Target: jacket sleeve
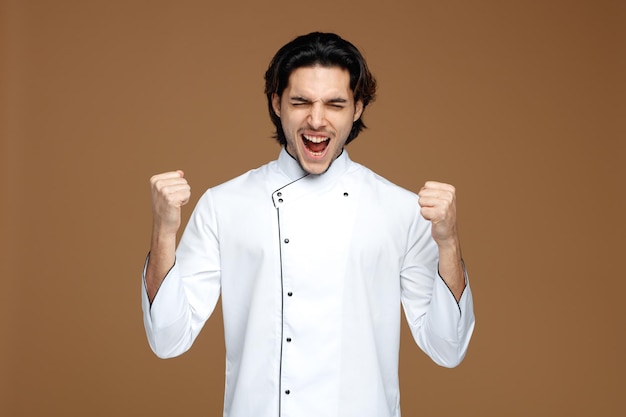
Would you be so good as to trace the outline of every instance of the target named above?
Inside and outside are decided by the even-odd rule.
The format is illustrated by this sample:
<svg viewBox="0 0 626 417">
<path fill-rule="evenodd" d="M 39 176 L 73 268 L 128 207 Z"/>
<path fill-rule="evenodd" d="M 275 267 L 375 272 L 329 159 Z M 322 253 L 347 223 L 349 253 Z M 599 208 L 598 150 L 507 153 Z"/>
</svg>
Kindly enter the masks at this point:
<svg viewBox="0 0 626 417">
<path fill-rule="evenodd" d="M 465 357 L 474 327 L 475 321 L 472 295 L 467 275 L 464 268 L 466 286 L 458 303 L 452 293 L 438 273 L 438 252 L 436 244 L 431 236 L 430 224 L 418 214 L 410 231 L 408 248 L 401 274 L 402 303 L 408 323 L 415 341 L 424 352 L 437 364 L 446 367 L 457 367 Z"/>
<path fill-rule="evenodd" d="M 216 218 L 209 190 L 201 198 L 194 210 L 186 227 L 176 252 L 176 262 L 163 281 L 152 303 L 149 302 L 145 283 L 145 265 L 143 270 L 142 305 L 144 326 L 150 347 L 158 357 L 168 358 L 180 355 L 190 348 L 203 326 L 214 310 L 220 293 L 220 273 L 219 250 Z"/>
</svg>

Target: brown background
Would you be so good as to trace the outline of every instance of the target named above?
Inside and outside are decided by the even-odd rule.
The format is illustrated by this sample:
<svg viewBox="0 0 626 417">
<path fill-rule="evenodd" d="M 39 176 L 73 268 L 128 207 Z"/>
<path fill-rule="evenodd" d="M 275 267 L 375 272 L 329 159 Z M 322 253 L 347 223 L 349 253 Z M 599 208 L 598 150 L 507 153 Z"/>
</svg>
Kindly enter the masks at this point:
<svg viewBox="0 0 626 417">
<path fill-rule="evenodd" d="M 461 234 L 476 301 L 477 328 L 465 363 L 452 371 L 435 366 L 416 348 L 404 326 L 401 353 L 402 404 L 404 416 L 621 416 L 626 378 L 624 237 L 625 189 L 625 3 L 621 1 L 389 1 L 365 4 L 357 1 L 245 1 L 216 6 L 207 1 L 2 1 L 0 8 L 1 157 L 0 416 L 221 416 L 224 372 L 221 315 L 212 316 L 191 352 L 166 362 L 153 356 L 145 340 L 140 310 L 140 272 L 150 237 L 149 175 L 182 167 L 193 185 L 193 204 L 205 189 L 276 157 L 279 149 L 272 139 L 264 102 L 262 75 L 275 49 L 298 34 L 314 30 L 337 31 L 362 49 L 379 81 L 380 95 L 364 116 L 369 128 L 349 149 L 351 157 L 406 188 L 417 190 L 426 178 L 450 182 L 458 187 Z"/>
</svg>

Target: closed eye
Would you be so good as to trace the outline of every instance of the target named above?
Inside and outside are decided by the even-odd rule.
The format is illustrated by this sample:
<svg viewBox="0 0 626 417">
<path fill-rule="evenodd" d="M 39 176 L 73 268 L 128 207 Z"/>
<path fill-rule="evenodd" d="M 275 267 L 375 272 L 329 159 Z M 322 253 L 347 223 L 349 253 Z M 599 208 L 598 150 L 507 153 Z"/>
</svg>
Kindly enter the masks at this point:
<svg viewBox="0 0 626 417">
<path fill-rule="evenodd" d="M 310 100 L 308 100 L 302 97 L 293 97 L 290 99 L 290 103 L 295 106 L 300 106 L 307 105 L 311 104 Z"/>
<path fill-rule="evenodd" d="M 346 105 L 347 104 L 347 100 L 341 98 L 338 98 L 327 101 L 327 105 L 332 108 L 337 109 L 343 109 Z"/>
</svg>

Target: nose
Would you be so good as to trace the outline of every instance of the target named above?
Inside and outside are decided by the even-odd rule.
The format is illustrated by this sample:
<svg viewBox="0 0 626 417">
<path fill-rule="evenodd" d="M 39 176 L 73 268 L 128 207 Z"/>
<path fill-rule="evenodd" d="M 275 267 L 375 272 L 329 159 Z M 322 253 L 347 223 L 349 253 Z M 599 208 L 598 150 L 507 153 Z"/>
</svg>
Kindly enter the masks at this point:
<svg viewBox="0 0 626 417">
<path fill-rule="evenodd" d="M 310 112 L 308 118 L 308 122 L 311 127 L 316 130 L 326 125 L 325 112 L 324 104 L 318 101 L 319 102 L 314 102 L 310 108 Z"/>
</svg>

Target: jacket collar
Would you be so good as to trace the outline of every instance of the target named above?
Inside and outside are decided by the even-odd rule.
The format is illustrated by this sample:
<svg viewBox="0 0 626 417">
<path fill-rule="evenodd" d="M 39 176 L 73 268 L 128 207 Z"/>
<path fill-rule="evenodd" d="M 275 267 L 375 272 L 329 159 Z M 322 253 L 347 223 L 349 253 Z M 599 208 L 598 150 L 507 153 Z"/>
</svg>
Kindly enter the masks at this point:
<svg viewBox="0 0 626 417">
<path fill-rule="evenodd" d="M 291 181 L 295 181 L 304 177 L 308 177 L 308 180 L 318 183 L 320 183 L 335 179 L 345 172 L 351 162 L 348 153 L 344 148 L 339 156 L 332 162 L 327 171 L 321 174 L 308 174 L 303 170 L 297 160 L 288 153 L 283 146 L 279 155 L 277 163 L 280 169 Z"/>
</svg>

